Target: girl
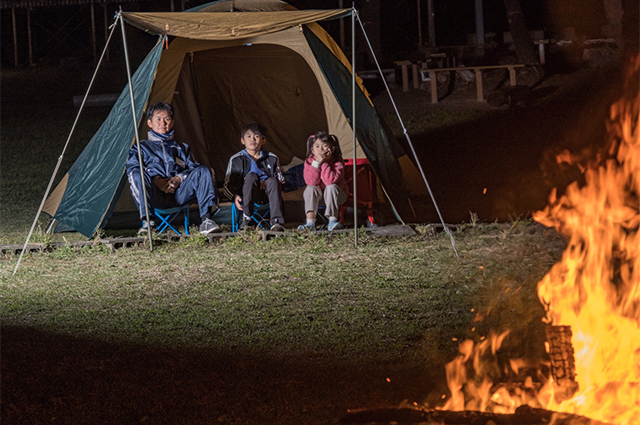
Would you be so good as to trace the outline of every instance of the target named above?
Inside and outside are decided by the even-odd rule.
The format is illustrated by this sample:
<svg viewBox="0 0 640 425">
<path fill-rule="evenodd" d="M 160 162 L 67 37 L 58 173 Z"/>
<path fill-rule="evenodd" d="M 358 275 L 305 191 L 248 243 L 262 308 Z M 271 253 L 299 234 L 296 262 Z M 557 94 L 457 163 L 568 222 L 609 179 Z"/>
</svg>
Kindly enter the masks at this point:
<svg viewBox="0 0 640 425">
<path fill-rule="evenodd" d="M 307 185 L 304 191 L 304 197 L 306 216 L 306 224 L 298 226 L 299 230 L 315 230 L 316 219 L 319 202 L 323 201 L 325 205 L 325 216 L 329 218 L 328 231 L 339 229 L 343 227 L 338 219 L 340 206 L 347 200 L 349 189 L 343 173 L 345 166 L 337 137 L 323 132 L 318 132 L 307 139 L 307 157 L 304 164 L 304 180 Z"/>
</svg>

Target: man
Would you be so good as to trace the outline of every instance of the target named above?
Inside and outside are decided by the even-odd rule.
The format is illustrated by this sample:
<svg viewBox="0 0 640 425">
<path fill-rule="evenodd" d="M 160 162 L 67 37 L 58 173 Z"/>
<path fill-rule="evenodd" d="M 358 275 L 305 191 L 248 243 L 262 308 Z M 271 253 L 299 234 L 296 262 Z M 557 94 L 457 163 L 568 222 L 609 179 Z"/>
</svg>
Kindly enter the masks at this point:
<svg viewBox="0 0 640 425">
<path fill-rule="evenodd" d="M 142 221 L 139 233 L 146 233 L 149 226 L 154 229 L 153 207 L 166 208 L 175 207 L 188 204 L 194 201 L 198 202 L 201 219 L 200 232 L 205 235 L 215 232 L 220 232 L 220 226 L 211 218 L 217 210 L 217 201 L 212 173 L 210 169 L 195 162 L 190 153 L 188 145 L 173 140 L 174 113 L 172 105 L 165 103 L 156 103 L 147 109 L 147 123 L 149 127 L 148 140 L 142 140 L 140 144 L 144 173 L 144 181 L 149 209 L 150 224 L 146 222 L 146 212 L 144 208 L 142 180 L 140 174 L 140 166 L 137 146 L 130 148 L 126 169 L 131 192 Z"/>
</svg>

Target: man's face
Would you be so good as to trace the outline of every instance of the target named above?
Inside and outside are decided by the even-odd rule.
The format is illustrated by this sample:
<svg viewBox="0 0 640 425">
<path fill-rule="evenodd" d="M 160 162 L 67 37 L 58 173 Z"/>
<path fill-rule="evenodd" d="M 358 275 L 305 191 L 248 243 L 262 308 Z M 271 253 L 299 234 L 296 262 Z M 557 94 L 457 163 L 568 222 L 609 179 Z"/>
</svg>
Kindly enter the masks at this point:
<svg viewBox="0 0 640 425">
<path fill-rule="evenodd" d="M 168 112 L 164 110 L 159 110 L 154 113 L 152 118 L 147 121 L 148 126 L 157 133 L 164 134 L 169 133 L 172 129 L 174 124 L 174 120 Z"/>
<path fill-rule="evenodd" d="M 258 152 L 264 144 L 266 140 L 265 136 L 261 134 L 256 134 L 251 130 L 247 130 L 243 137 L 241 138 L 241 142 L 248 151 Z"/>
</svg>

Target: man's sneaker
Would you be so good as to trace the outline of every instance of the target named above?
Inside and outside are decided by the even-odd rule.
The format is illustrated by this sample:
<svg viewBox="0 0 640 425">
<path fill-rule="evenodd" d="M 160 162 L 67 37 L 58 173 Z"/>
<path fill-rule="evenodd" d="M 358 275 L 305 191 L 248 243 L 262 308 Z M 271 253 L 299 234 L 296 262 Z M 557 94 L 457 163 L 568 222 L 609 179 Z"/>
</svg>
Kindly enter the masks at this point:
<svg viewBox="0 0 640 425">
<path fill-rule="evenodd" d="M 311 231 L 315 231 L 316 229 L 316 228 L 315 224 L 311 223 L 305 223 L 307 224 L 302 224 L 297 227 L 297 230 L 304 231 L 302 230 Z"/>
<path fill-rule="evenodd" d="M 220 227 L 216 222 L 211 219 L 207 218 L 201 224 L 199 228 L 199 232 L 204 235 L 207 235 L 211 233 L 216 233 L 221 231 Z"/>
<path fill-rule="evenodd" d="M 137 231 L 138 235 L 143 235 L 148 233 L 148 227 L 146 220 L 143 220 L 142 225 L 142 227 Z M 156 228 L 156 223 L 152 220 L 150 220 L 150 223 L 151 231 L 154 232 Z"/>
<path fill-rule="evenodd" d="M 248 230 L 253 227 L 253 223 L 251 218 L 243 216 L 240 222 L 238 227 L 238 231 Z"/>
<path fill-rule="evenodd" d="M 338 221 L 330 221 L 327 227 L 327 230 L 330 231 L 342 229 L 344 226 Z"/>
<path fill-rule="evenodd" d="M 277 231 L 281 232 L 285 231 L 285 228 L 280 224 L 276 222 L 277 223 L 273 223 L 270 228 L 271 231 Z"/>
</svg>

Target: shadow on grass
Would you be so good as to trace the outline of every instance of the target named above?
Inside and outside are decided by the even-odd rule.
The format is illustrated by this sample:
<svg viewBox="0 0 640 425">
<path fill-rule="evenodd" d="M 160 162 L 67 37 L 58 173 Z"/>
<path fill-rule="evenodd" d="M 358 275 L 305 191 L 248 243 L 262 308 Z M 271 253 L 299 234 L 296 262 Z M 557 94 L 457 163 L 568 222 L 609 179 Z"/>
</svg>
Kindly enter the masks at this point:
<svg viewBox="0 0 640 425">
<path fill-rule="evenodd" d="M 367 364 L 350 364 L 315 354 L 281 359 L 268 355 L 235 353 L 231 352 L 178 350 L 116 344 L 52 334 L 37 330 L 12 326 L 2 328 L 2 417 L 5 424 L 30 423 L 108 424 L 149 423 L 320 424 L 335 423 L 351 408 L 369 408 L 398 404 L 404 399 L 422 401 L 436 386 L 432 380 L 444 374 L 437 370 L 428 370 L 422 363 L 371 362 Z"/>
</svg>

